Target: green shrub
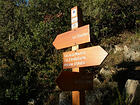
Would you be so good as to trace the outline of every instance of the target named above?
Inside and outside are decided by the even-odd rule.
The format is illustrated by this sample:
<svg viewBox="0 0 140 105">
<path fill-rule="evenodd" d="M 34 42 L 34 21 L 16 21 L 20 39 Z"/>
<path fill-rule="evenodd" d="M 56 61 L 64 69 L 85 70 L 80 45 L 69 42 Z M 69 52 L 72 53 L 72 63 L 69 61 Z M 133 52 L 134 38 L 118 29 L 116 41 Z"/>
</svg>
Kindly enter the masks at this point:
<svg viewBox="0 0 140 105">
<path fill-rule="evenodd" d="M 134 28 L 135 24 L 136 16 L 135 11 L 136 11 L 135 7 L 139 1 L 135 0 L 134 1 L 122 0 L 91 0 L 85 1 L 83 0 L 82 2 L 82 6 L 81 6 L 84 12 L 83 11 L 84 18 L 85 16 L 84 20 L 89 22 L 90 25 L 91 23 L 91 27 L 93 35 L 97 36 L 97 38 L 100 38 L 104 36 L 115 35 L 120 32 L 127 29 L 131 29 Z"/>
</svg>

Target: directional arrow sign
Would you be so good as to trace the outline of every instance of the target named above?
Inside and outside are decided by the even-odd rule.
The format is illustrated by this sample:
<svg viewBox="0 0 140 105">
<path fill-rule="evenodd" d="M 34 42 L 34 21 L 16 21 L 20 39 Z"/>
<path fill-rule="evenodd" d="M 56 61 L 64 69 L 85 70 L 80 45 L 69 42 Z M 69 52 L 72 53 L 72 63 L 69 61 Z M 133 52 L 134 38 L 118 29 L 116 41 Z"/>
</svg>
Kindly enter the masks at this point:
<svg viewBox="0 0 140 105">
<path fill-rule="evenodd" d="M 72 46 L 79 44 L 90 42 L 90 34 L 89 25 L 85 25 L 85 26 L 72 30 L 58 35 L 57 36 L 53 43 L 53 45 L 54 45 L 56 49 L 60 49 Z"/>
<path fill-rule="evenodd" d="M 93 89 L 93 77 L 91 73 L 86 73 L 74 72 L 66 71 L 62 71 L 56 80 L 56 82 L 61 90 L 66 91 L 71 91 L 82 90 L 86 90 Z"/>
<path fill-rule="evenodd" d="M 91 47 L 82 49 L 76 51 L 64 52 L 63 55 L 63 69 L 65 69 L 77 67 L 81 67 L 94 66 L 100 65 L 108 54 L 104 49 L 99 46 L 93 46 L 95 47 Z"/>
</svg>

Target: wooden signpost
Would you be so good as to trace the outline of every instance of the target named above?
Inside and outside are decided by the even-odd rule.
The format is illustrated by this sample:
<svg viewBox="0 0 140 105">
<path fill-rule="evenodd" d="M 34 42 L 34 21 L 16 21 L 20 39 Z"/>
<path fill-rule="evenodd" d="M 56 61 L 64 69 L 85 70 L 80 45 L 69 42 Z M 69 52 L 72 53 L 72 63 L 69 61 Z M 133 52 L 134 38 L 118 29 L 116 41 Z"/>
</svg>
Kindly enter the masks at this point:
<svg viewBox="0 0 140 105">
<path fill-rule="evenodd" d="M 56 82 L 61 90 L 66 91 L 71 91 L 84 90 L 88 90 L 93 89 L 93 77 L 91 73 L 84 73 L 74 72 L 66 71 L 62 71 L 56 80 Z"/>
<path fill-rule="evenodd" d="M 87 90 L 92 89 L 93 85 L 92 79 L 93 81 L 93 76 L 89 73 L 83 73 L 83 70 L 80 70 L 81 67 L 94 66 L 100 65 L 108 54 L 104 49 L 99 46 L 96 46 L 87 48 L 79 49 L 79 44 L 90 42 L 90 32 L 89 25 L 87 25 L 80 27 L 82 23 L 82 20 L 80 19 L 81 15 L 80 15 L 81 13 L 77 7 L 77 6 L 71 9 L 71 26 L 72 30 L 58 35 L 54 41 L 53 44 L 54 45 L 56 49 L 60 49 L 65 48 L 72 46 L 72 51 L 66 52 L 63 53 L 63 69 L 65 69 L 72 68 L 72 72 L 64 71 L 62 71 L 56 80 L 57 84 L 58 84 L 59 88 L 65 91 L 72 91 L 72 105 L 85 105 L 85 90 Z"/>
<path fill-rule="evenodd" d="M 79 18 L 83 18 L 80 16 L 83 15 L 79 13 L 81 13 L 77 6 L 71 9 L 71 29 L 73 30 L 77 28 L 82 25 L 82 21 L 81 23 L 82 19 Z M 85 105 L 85 94 L 84 90 L 80 91 L 72 91 L 72 105 Z M 79 45 L 78 44 L 74 46 L 72 46 L 72 51 L 75 51 L 79 49 Z M 80 72 L 80 69 L 77 67 L 73 68 L 72 67 L 72 72 Z M 76 21 L 73 21 L 74 20 Z"/>
</svg>

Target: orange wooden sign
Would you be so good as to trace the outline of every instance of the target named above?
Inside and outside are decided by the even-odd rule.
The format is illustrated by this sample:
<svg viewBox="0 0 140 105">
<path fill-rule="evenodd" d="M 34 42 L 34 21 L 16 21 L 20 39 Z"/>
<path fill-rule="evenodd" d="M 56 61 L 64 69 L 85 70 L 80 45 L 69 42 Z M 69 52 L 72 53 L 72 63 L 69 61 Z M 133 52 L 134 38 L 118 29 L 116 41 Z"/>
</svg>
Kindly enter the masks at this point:
<svg viewBox="0 0 140 105">
<path fill-rule="evenodd" d="M 84 90 L 88 90 L 93 89 L 93 77 L 91 73 L 84 73 L 74 72 L 66 71 L 62 71 L 56 80 L 56 82 L 61 90 L 65 91 L 69 91 Z"/>
<path fill-rule="evenodd" d="M 56 49 L 60 49 L 72 46 L 79 44 L 90 42 L 90 32 L 89 25 L 85 25 L 85 26 L 72 30 L 58 35 L 57 36 L 54 41 L 53 44 L 54 45 Z"/>
<path fill-rule="evenodd" d="M 64 52 L 63 55 L 63 69 L 73 68 L 78 67 L 82 67 L 95 66 L 100 65 L 108 54 L 104 49 L 99 46 L 93 46 L 95 47 L 91 47 L 82 49 L 75 51 Z"/>
</svg>

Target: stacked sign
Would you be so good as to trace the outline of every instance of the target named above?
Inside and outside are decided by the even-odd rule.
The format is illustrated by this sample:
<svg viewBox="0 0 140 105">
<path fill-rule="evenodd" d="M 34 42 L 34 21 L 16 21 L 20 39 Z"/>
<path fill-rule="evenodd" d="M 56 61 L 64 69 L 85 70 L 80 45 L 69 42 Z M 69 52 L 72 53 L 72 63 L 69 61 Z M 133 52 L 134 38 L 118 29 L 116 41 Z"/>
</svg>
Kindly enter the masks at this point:
<svg viewBox="0 0 140 105">
<path fill-rule="evenodd" d="M 84 67 L 95 66 L 100 65 L 108 54 L 104 49 L 99 46 L 93 46 L 95 47 L 91 47 L 80 49 L 78 49 L 74 51 L 64 52 L 63 55 L 63 69 L 75 68 Z M 71 9 L 71 26 L 73 30 L 57 35 L 57 36 L 54 41 L 53 44 L 56 49 L 61 49 L 77 45 L 85 43 L 90 42 L 90 29 L 89 25 L 86 25 L 78 28 L 78 16 L 77 6 Z M 93 84 L 92 81 L 92 74 L 88 73 L 84 74 L 79 72 L 73 72 L 63 71 L 56 80 L 57 83 L 60 89 L 69 91 L 74 90 L 85 90 L 92 89 Z"/>
<path fill-rule="evenodd" d="M 96 46 L 92 47 L 81 49 L 74 51 L 64 52 L 63 55 L 63 69 L 73 68 L 78 67 L 82 67 L 95 66 L 100 65 L 105 58 L 108 54 L 104 49 L 99 46 Z M 81 27 L 71 31 L 66 32 L 57 36 L 53 43 L 53 45 L 54 45 L 56 49 L 60 49 L 72 46 L 76 44 L 80 44 L 85 43 L 90 41 L 89 26 L 90 25 L 86 25 L 86 26 Z"/>
</svg>

